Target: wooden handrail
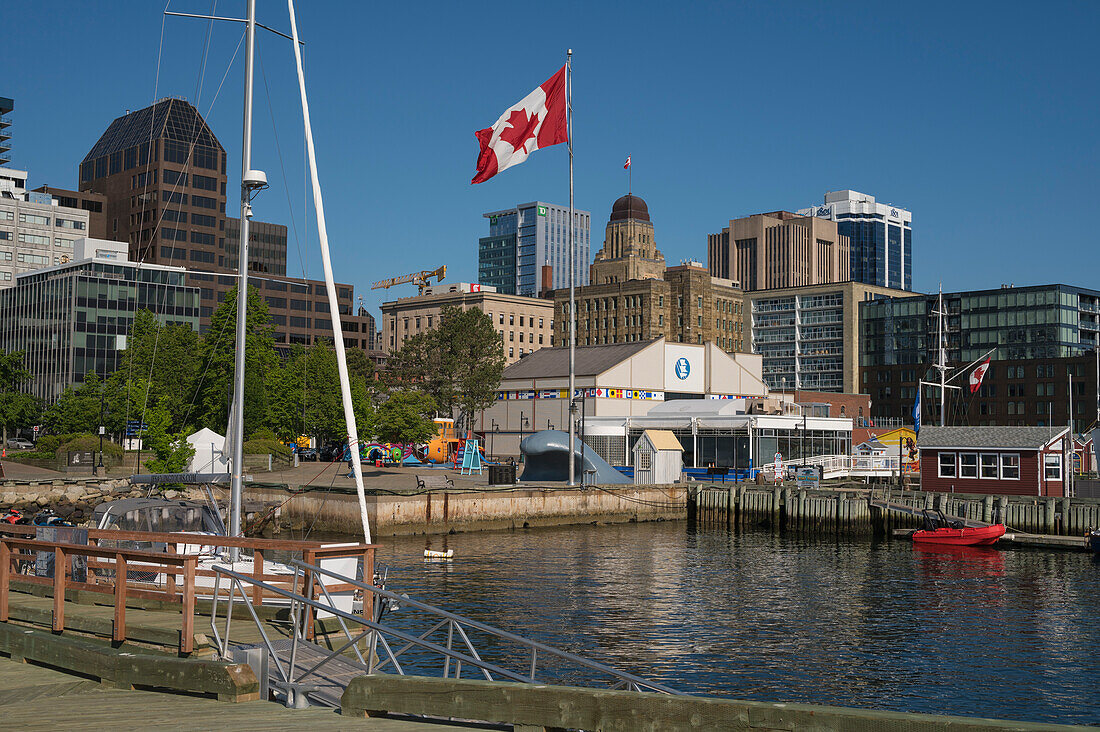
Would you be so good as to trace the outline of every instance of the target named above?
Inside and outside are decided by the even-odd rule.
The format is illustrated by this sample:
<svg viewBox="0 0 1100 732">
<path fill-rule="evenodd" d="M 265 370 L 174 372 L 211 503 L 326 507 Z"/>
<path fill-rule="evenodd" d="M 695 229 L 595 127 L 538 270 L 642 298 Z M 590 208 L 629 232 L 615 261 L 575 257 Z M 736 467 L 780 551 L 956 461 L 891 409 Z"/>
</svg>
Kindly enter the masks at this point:
<svg viewBox="0 0 1100 732">
<path fill-rule="evenodd" d="M 301 540 L 285 540 L 243 537 L 231 537 L 209 534 L 201 534 L 181 532 L 152 532 L 109 529 L 88 529 L 89 539 L 97 539 L 143 541 L 172 544 L 176 543 L 269 550 L 300 551 L 324 548 L 324 542 Z M 34 535 L 39 527 L 24 525 L 0 525 L 0 534 Z M 377 544 L 349 544 L 330 548 L 335 550 L 348 549 L 356 546 L 360 549 L 377 548 Z"/>
<path fill-rule="evenodd" d="M 185 655 L 193 650 L 196 556 L 127 549 L 109 548 L 50 541 L 0 536 L 0 622 L 7 622 L 9 617 L 10 587 L 13 562 L 22 557 L 29 557 L 31 552 L 53 551 L 54 559 L 54 578 L 22 577 L 27 582 L 52 585 L 53 600 L 52 629 L 61 633 L 65 627 L 65 602 L 67 589 L 114 592 L 114 610 L 112 640 L 119 643 L 126 640 L 126 608 L 128 596 L 155 599 L 183 605 L 179 649 Z M 104 586 L 72 579 L 72 561 L 75 556 L 113 560 L 114 578 L 111 591 Z M 171 590 L 130 589 L 127 571 L 131 563 L 139 565 L 143 571 L 153 571 L 173 578 Z M 177 595 L 174 576 L 183 573 L 182 596 Z M 104 562 L 88 562 L 96 567 L 104 566 Z"/>
<path fill-rule="evenodd" d="M 181 652 L 191 652 L 192 639 L 187 627 L 193 631 L 193 612 L 196 593 L 195 580 L 197 576 L 211 577 L 217 574 L 209 569 L 199 570 L 196 555 L 178 554 L 176 545 L 237 547 L 252 551 L 253 577 L 259 581 L 275 585 L 292 581 L 289 577 L 264 573 L 264 560 L 268 551 L 298 552 L 307 564 L 342 557 L 361 559 L 364 579 L 371 582 L 374 571 L 374 552 L 378 545 L 351 543 L 327 546 L 315 541 L 258 539 L 177 532 L 152 532 L 88 529 L 89 544 L 81 545 L 34 539 L 38 526 L 3 525 L 0 529 L 0 623 L 7 618 L 10 578 L 15 562 L 32 560 L 36 552 L 53 551 L 55 558 L 54 579 L 21 575 L 22 580 L 35 584 L 52 585 L 54 595 L 53 630 L 64 630 L 64 591 L 72 589 L 115 594 L 115 640 L 125 639 L 125 605 L 127 597 L 159 600 L 182 604 L 185 630 L 181 638 Z M 115 569 L 114 582 L 73 582 L 71 567 L 73 556 L 88 556 L 88 569 Z M 165 552 L 97 545 L 102 541 L 138 541 L 166 544 Z M 161 588 L 132 578 L 135 572 L 154 572 L 165 577 L 165 586 Z M 248 601 L 257 606 L 273 594 L 254 584 Z M 307 596 L 314 597 L 316 577 L 306 570 L 302 579 Z M 313 637 L 313 612 L 306 608 L 306 625 L 308 636 Z M 363 599 L 365 613 L 373 614 L 373 596 L 368 593 Z M 352 585 L 328 585 L 329 591 L 348 592 Z"/>
</svg>

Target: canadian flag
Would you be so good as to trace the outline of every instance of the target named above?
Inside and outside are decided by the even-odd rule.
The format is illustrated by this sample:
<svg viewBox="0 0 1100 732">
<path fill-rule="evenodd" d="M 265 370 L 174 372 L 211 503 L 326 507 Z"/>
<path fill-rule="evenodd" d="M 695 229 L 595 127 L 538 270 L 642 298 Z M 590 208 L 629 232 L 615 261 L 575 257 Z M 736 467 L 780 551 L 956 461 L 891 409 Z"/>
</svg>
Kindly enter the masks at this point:
<svg viewBox="0 0 1100 732">
<path fill-rule="evenodd" d="M 974 394 L 980 387 L 985 374 L 989 367 L 991 359 L 991 355 L 981 364 L 974 369 L 969 377 L 970 393 Z"/>
<path fill-rule="evenodd" d="M 556 74 L 513 106 L 506 110 L 492 127 L 480 130 L 475 133 L 481 147 L 476 173 L 471 182 L 475 184 L 487 180 L 500 172 L 525 161 L 529 154 L 539 149 L 568 141 L 567 117 L 566 70 L 564 65 Z"/>
<path fill-rule="evenodd" d="M 629 169 L 631 165 L 631 157 L 629 154 L 624 165 L 624 169 Z"/>
</svg>

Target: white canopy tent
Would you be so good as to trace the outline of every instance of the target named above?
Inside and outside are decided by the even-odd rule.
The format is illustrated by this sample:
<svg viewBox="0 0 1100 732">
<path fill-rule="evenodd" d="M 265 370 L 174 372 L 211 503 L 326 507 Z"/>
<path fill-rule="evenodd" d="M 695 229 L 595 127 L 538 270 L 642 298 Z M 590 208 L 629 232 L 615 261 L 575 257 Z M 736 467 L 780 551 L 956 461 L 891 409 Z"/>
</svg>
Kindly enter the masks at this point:
<svg viewBox="0 0 1100 732">
<path fill-rule="evenodd" d="M 224 453 L 225 437 L 207 428 L 203 428 L 186 438 L 188 443 L 194 448 L 195 452 L 188 466 L 188 471 L 196 473 L 228 473 L 228 460 Z"/>
</svg>

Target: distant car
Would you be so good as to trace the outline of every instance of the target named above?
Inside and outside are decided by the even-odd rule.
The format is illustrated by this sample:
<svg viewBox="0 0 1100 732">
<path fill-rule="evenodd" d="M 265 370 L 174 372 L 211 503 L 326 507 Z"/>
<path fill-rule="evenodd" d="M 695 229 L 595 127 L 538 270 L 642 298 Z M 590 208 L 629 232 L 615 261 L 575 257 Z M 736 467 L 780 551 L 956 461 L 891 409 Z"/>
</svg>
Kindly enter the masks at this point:
<svg viewBox="0 0 1100 732">
<path fill-rule="evenodd" d="M 31 449 L 34 447 L 34 443 L 28 440 L 21 438 L 10 438 L 7 443 L 8 448 L 21 449 Z"/>
<path fill-rule="evenodd" d="M 298 451 L 298 456 L 300 461 L 319 461 L 319 451 L 315 448 L 308 448 L 300 448 Z"/>
<path fill-rule="evenodd" d="M 345 444 L 336 442 L 325 445 L 319 452 L 319 460 L 329 462 L 336 462 L 341 460 L 345 450 Z"/>
</svg>

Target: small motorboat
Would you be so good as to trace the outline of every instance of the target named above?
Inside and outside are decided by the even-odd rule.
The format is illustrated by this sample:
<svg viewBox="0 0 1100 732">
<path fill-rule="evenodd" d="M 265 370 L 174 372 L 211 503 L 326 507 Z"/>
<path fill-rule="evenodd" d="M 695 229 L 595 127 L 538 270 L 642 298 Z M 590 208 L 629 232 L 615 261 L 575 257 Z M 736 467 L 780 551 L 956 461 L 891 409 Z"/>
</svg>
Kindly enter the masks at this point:
<svg viewBox="0 0 1100 732">
<path fill-rule="evenodd" d="M 1089 548 L 1100 557 L 1100 529 L 1090 529 L 1086 537 Z"/>
<path fill-rule="evenodd" d="M 1000 523 L 987 526 L 967 527 L 963 522 L 956 520 L 949 520 L 942 512 L 925 509 L 924 514 L 924 526 L 911 536 L 914 543 L 934 544 L 960 546 L 986 546 L 994 544 L 1006 531 L 1005 525 Z"/>
</svg>

